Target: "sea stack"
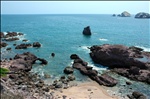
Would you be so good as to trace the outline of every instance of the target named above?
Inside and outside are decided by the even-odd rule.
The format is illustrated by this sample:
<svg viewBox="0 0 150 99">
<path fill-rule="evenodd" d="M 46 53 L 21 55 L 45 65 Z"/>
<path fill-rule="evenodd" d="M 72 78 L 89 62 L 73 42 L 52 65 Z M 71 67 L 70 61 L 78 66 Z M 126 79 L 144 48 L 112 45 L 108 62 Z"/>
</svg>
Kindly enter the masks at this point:
<svg viewBox="0 0 150 99">
<path fill-rule="evenodd" d="M 85 35 L 91 35 L 92 34 L 90 28 L 90 26 L 88 26 L 84 28 L 83 33 Z"/>
</svg>

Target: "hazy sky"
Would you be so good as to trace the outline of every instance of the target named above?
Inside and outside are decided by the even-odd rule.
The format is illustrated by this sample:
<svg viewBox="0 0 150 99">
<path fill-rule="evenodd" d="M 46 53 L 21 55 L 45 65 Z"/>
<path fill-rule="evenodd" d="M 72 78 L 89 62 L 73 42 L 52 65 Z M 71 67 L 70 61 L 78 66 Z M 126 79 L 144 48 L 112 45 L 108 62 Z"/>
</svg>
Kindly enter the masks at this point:
<svg viewBox="0 0 150 99">
<path fill-rule="evenodd" d="M 1 4 L 1 14 L 114 14 L 112 13 L 118 14 L 124 11 L 127 11 L 132 14 L 135 14 L 139 12 L 145 12 L 150 13 L 150 2 L 148 1 L 2 1 Z"/>
</svg>

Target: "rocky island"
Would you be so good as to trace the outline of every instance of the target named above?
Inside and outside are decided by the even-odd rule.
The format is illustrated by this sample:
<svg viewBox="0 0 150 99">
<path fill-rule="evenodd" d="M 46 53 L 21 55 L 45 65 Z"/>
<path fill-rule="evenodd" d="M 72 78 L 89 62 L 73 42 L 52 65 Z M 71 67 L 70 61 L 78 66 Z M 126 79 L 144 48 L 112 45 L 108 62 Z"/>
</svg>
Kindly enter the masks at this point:
<svg viewBox="0 0 150 99">
<path fill-rule="evenodd" d="M 142 12 L 140 12 L 136 14 L 135 17 L 136 18 L 143 18 L 141 19 L 146 18 L 150 18 L 150 14 L 148 13 Z"/>
</svg>

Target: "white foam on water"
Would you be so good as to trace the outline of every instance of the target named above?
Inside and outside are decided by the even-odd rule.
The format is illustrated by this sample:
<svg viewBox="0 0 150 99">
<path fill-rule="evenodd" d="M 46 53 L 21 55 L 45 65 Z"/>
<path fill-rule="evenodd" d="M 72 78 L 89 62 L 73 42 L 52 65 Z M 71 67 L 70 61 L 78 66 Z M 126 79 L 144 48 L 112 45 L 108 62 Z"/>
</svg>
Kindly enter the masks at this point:
<svg viewBox="0 0 150 99">
<path fill-rule="evenodd" d="M 88 66 L 94 67 L 92 68 L 98 71 L 101 70 L 107 70 L 107 69 L 102 67 L 98 67 L 91 63 L 88 63 Z"/>
<path fill-rule="evenodd" d="M 108 39 L 102 38 L 98 39 L 101 41 L 108 41 Z"/>
<path fill-rule="evenodd" d="M 145 51 L 150 52 L 150 48 L 148 48 L 141 46 L 134 46 L 137 47 L 141 48 Z"/>
<path fill-rule="evenodd" d="M 78 50 L 82 50 L 86 52 L 86 53 L 90 53 L 90 49 L 87 47 L 91 47 L 89 46 L 82 46 L 78 48 Z"/>
</svg>

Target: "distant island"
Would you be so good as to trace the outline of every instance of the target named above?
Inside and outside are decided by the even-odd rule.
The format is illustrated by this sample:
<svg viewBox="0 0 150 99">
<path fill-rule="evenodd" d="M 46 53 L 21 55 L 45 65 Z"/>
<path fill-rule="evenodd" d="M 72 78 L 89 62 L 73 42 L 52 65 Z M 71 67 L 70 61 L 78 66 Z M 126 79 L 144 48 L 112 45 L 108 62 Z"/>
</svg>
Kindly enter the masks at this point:
<svg viewBox="0 0 150 99">
<path fill-rule="evenodd" d="M 150 14 L 148 13 L 142 12 L 140 12 L 136 14 L 134 18 L 141 18 L 139 19 L 143 18 L 141 19 L 146 18 L 150 18 Z M 131 14 L 129 12 L 126 11 L 122 12 L 123 13 L 116 15 L 118 14 L 114 14 L 111 16 L 116 17 L 114 16 L 123 17 L 131 17 Z"/>
</svg>

